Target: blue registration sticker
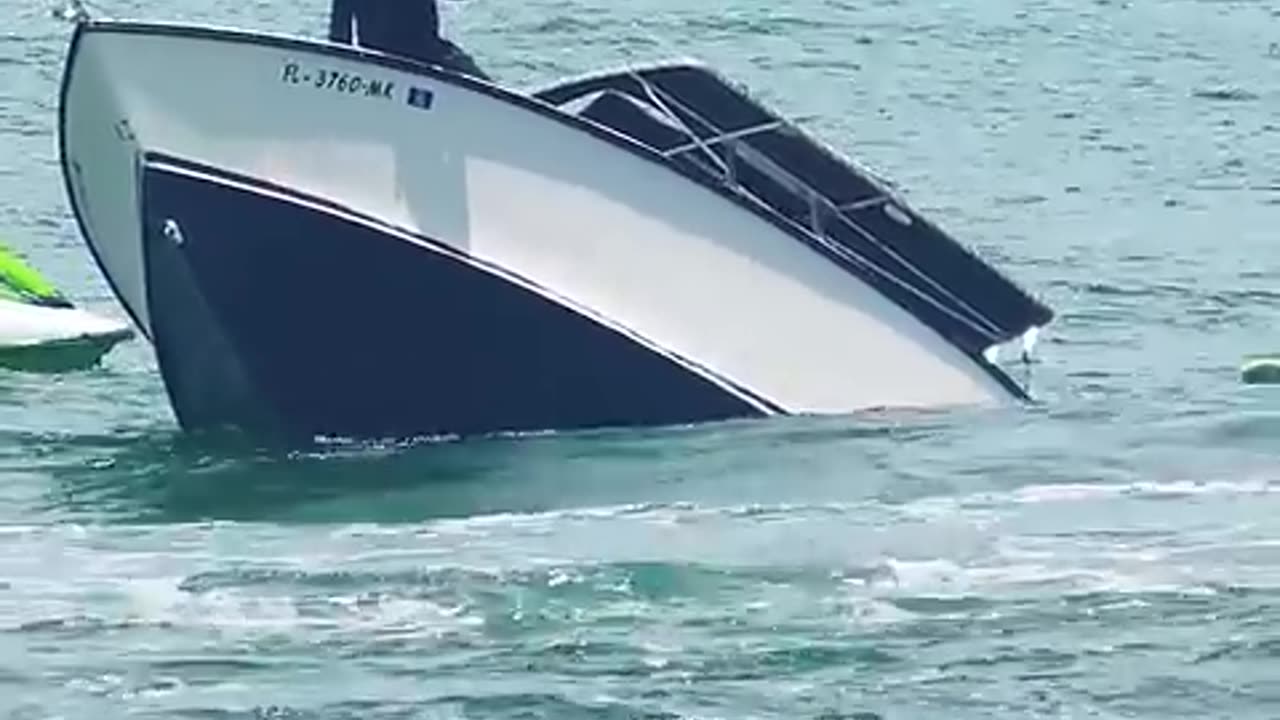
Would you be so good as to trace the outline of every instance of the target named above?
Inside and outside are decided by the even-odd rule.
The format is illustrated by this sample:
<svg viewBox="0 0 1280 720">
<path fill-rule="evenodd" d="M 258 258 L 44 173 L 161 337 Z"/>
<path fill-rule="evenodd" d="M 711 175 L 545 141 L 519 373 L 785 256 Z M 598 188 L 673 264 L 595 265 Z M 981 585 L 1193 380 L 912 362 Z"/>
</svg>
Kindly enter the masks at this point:
<svg viewBox="0 0 1280 720">
<path fill-rule="evenodd" d="M 430 109 L 432 105 L 434 97 L 434 93 L 427 89 L 419 87 L 410 87 L 407 96 L 407 103 L 411 106 L 423 109 Z"/>
</svg>

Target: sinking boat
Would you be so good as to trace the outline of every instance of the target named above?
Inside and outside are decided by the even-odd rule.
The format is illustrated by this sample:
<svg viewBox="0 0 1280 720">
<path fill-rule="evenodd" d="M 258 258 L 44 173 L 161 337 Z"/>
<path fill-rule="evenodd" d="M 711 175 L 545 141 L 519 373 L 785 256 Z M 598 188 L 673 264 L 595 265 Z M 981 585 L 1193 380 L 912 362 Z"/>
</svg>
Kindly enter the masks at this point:
<svg viewBox="0 0 1280 720">
<path fill-rule="evenodd" d="M 526 93 L 408 59 L 324 41 L 218 27 L 80 18 L 71 40 L 60 101 L 59 135 L 66 190 L 88 246 L 135 324 L 152 344 L 176 418 L 187 429 L 227 426 L 295 437 L 384 438 L 706 422 L 734 418 L 1022 401 L 1029 396 L 987 353 L 1047 325 L 1054 313 L 903 202 L 887 186 L 699 63 L 675 62 L 606 72 Z"/>
<path fill-rule="evenodd" d="M 127 323 L 78 308 L 33 267 L 8 248 L 0 243 L 0 369 L 36 372 L 62 372 L 92 368 L 118 344 L 132 337 L 135 333 Z"/>
</svg>

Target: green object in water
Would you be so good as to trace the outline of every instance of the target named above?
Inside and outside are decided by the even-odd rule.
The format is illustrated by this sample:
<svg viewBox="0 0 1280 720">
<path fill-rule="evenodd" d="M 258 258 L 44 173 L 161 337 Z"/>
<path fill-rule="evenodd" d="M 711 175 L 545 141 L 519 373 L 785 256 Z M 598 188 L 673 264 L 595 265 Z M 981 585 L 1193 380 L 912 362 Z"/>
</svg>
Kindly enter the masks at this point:
<svg viewBox="0 0 1280 720">
<path fill-rule="evenodd" d="M 0 243 L 0 297 L 32 304 L 53 307 L 71 307 L 72 305 L 50 282 L 2 243 Z"/>
<path fill-rule="evenodd" d="M 1280 353 L 1277 354 L 1248 358 L 1242 367 L 1241 374 L 1242 380 L 1247 384 L 1280 384 Z"/>
</svg>

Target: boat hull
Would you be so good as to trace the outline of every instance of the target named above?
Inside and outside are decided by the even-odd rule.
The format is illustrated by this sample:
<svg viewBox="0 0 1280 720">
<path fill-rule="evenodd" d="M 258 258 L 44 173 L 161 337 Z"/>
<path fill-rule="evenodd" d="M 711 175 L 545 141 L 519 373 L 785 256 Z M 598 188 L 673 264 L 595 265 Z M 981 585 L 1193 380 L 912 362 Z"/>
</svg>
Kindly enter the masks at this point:
<svg viewBox="0 0 1280 720">
<path fill-rule="evenodd" d="M 186 428 L 225 424 L 352 436 L 463 433 L 682 422 L 781 413 L 844 413 L 868 408 L 1000 403 L 1026 397 L 999 369 L 957 346 L 751 204 L 689 177 L 633 141 L 529 97 L 409 61 L 327 44 L 208 28 L 120 23 L 78 25 L 64 77 L 60 129 L 66 188 L 87 242 L 123 304 L 154 346 L 178 419 Z"/>
<path fill-rule="evenodd" d="M 291 436 L 394 437 L 703 421 L 760 414 L 752 402 L 683 365 L 680 361 L 594 321 L 429 238 L 411 236 L 350 213 L 201 168 L 151 160 L 144 171 L 143 196 L 147 273 L 154 340 L 174 403 L 189 426 L 241 425 L 249 417 L 256 430 Z M 343 283 L 354 271 L 361 282 Z"/>
</svg>

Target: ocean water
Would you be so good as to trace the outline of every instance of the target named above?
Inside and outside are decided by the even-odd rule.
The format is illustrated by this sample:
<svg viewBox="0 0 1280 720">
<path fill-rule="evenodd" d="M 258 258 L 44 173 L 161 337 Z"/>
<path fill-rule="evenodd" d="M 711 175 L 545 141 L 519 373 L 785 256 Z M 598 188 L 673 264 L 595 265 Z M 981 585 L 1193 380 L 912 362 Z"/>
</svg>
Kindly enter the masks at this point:
<svg viewBox="0 0 1280 720">
<path fill-rule="evenodd" d="M 709 61 L 900 187 L 912 203 L 1047 300 L 1059 313 L 1027 370 L 1037 402 L 1032 407 L 736 423 L 695 428 L 511 438 L 283 456 L 198 444 L 177 433 L 149 347 L 137 340 L 114 351 L 100 369 L 53 378 L 0 373 L 0 718 L 986 718 L 1280 718 L 1280 389 L 1240 384 L 1242 357 L 1280 349 L 1280 9 L 1262 0 L 987 0 L 983 2 L 563 0 L 511 3 L 476 0 L 445 5 L 446 28 L 500 79 L 523 87 L 610 65 L 683 54 Z M 122 316 L 77 235 L 60 186 L 53 133 L 58 81 L 68 31 L 40 0 L 8 0 L 0 33 L 0 232 L 84 306 Z M 321 34 L 324 2 L 193 0 L 162 4 L 98 0 L 103 12 Z"/>
</svg>

